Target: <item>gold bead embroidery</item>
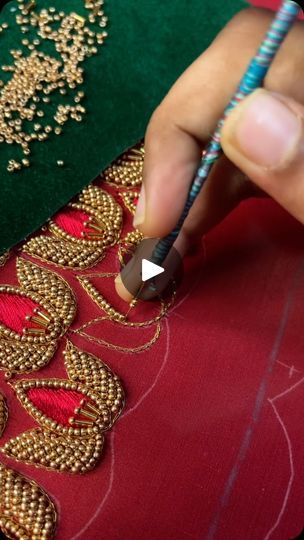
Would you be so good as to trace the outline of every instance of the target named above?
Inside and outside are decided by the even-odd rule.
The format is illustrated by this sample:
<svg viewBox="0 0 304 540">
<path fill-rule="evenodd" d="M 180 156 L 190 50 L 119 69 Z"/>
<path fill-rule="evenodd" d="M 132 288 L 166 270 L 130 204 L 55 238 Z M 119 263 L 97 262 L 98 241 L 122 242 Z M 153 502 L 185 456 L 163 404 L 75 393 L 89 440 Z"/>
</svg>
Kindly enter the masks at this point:
<svg viewBox="0 0 304 540">
<path fill-rule="evenodd" d="M 32 540 L 49 540 L 53 538 L 56 524 L 56 511 L 54 505 L 45 492 L 37 483 L 28 479 L 0 463 L 0 529 L 9 539 Z"/>
<path fill-rule="evenodd" d="M 143 239 L 144 238 L 143 234 L 138 230 L 136 229 L 129 232 L 119 243 L 117 255 L 120 263 L 121 267 L 124 267 L 126 263 L 125 258 L 126 254 L 132 256 L 136 248 Z"/>
<path fill-rule="evenodd" d="M 110 184 L 126 187 L 133 187 L 140 186 L 142 182 L 142 178 L 144 157 L 144 147 L 143 143 L 141 143 L 133 147 L 126 152 L 121 156 L 102 173 L 101 174 L 101 179 Z"/>
<path fill-rule="evenodd" d="M 121 413 L 124 403 L 124 393 L 118 377 L 103 363 L 97 357 L 79 350 L 72 343 L 67 342 L 65 353 L 65 366 L 70 379 L 24 380 L 18 381 L 12 385 L 16 392 L 18 399 L 27 411 L 42 426 L 21 434 L 7 442 L 1 450 L 4 454 L 17 460 L 62 472 L 83 473 L 93 468 L 98 461 L 102 452 L 104 438 L 103 433 L 111 427 Z M 54 401 L 57 392 L 61 392 L 60 399 L 62 399 L 62 391 L 81 394 L 83 396 L 79 404 L 71 413 L 68 424 L 64 423 L 49 416 L 34 404 L 27 394 L 33 389 L 51 390 Z"/>
<path fill-rule="evenodd" d="M 76 301 L 73 293 L 70 287 L 64 279 L 56 274 L 20 257 L 17 261 L 17 273 L 20 284 L 25 291 L 32 294 L 36 294 L 43 298 L 52 306 L 51 311 L 55 311 L 61 322 L 62 329 L 61 334 L 63 334 L 71 323 L 76 313 Z"/>
<path fill-rule="evenodd" d="M 139 191 L 128 191 L 124 192 L 124 191 L 119 193 L 127 209 L 134 215 L 136 210 L 136 201 L 138 200 L 140 193 Z"/>
<path fill-rule="evenodd" d="M 124 326 L 137 327 L 146 327 L 154 324 L 163 318 L 172 304 L 175 293 L 173 295 L 172 299 L 166 303 L 163 299 L 160 299 L 160 312 L 154 317 L 145 321 L 131 321 L 127 319 L 127 314 L 123 314 L 115 310 L 105 298 L 91 282 L 88 277 L 79 276 L 77 279 L 87 293 L 98 306 L 101 310 L 105 312 L 109 319 Z M 106 274 L 100 273 L 93 277 L 113 277 L 116 275 L 110 273 Z M 86 328 L 92 325 L 92 320 L 80 327 L 78 331 Z M 95 319 L 95 321 L 105 320 L 105 318 L 100 319 Z M 127 313 L 130 314 L 130 308 Z M 135 308 L 135 305 L 131 306 Z"/>
<path fill-rule="evenodd" d="M 79 196 L 77 202 L 68 204 L 66 208 L 74 209 L 85 212 L 89 217 L 88 221 L 84 223 L 85 231 L 82 238 L 78 238 L 68 233 L 52 220 L 50 220 L 48 228 L 50 233 L 55 236 L 39 236 L 30 240 L 24 245 L 23 250 L 30 255 L 60 266 L 75 269 L 83 269 L 91 267 L 99 261 L 103 257 L 105 250 L 111 246 L 116 244 L 119 239 L 122 225 L 122 209 L 111 195 L 98 187 L 91 185 L 87 188 L 85 188 Z"/>
<path fill-rule="evenodd" d="M 14 439 L 11 440 L 0 450 L 9 457 L 17 461 L 21 461 L 27 464 L 57 472 L 77 474 L 81 474 L 93 469 L 98 463 L 102 453 L 104 441 L 104 436 L 100 433 L 98 433 L 88 439 L 79 440 L 75 438 L 36 428 L 23 433 Z"/>
<path fill-rule="evenodd" d="M 111 426 L 113 424 L 121 412 L 124 404 L 124 397 L 122 387 L 119 379 L 117 375 L 113 374 L 109 367 L 98 358 L 92 355 L 79 350 L 70 342 L 68 342 L 65 353 L 65 366 L 70 380 L 79 382 L 85 384 L 92 389 L 94 393 L 102 398 L 111 411 Z"/>
<path fill-rule="evenodd" d="M 30 239 L 24 246 L 23 251 L 36 258 L 64 268 L 79 269 L 83 270 L 91 267 L 99 261 L 102 257 L 102 253 L 93 247 L 87 247 L 82 244 L 71 243 L 51 236 L 41 236 L 43 235 Z"/>
<path fill-rule="evenodd" d="M 111 305 L 103 296 L 93 285 L 87 277 L 83 277 L 79 276 L 78 280 L 86 292 L 92 299 L 108 316 L 111 320 L 116 321 L 121 323 L 125 320 L 125 316 L 117 311 Z"/>
<path fill-rule="evenodd" d="M 79 196 L 79 202 L 75 203 L 70 203 L 66 208 L 72 208 L 86 212 L 90 216 L 87 225 L 91 232 L 83 235 L 83 239 L 79 239 L 69 234 L 62 229 L 51 220 L 49 226 L 50 231 L 59 237 L 67 240 L 71 242 L 88 246 L 94 246 L 94 248 L 103 248 L 115 244 L 119 238 L 122 224 L 122 209 L 111 195 L 98 187 L 91 185 L 87 188 L 85 188 Z"/>
<path fill-rule="evenodd" d="M 34 322 L 33 328 L 24 327 L 22 335 L 0 323 L 0 368 L 4 370 L 8 378 L 15 373 L 31 372 L 39 369 L 51 360 L 57 347 L 57 339 L 64 334 L 74 318 L 76 310 L 76 302 L 72 291 L 67 283 L 59 276 L 26 260 L 19 258 L 16 265 L 20 288 L 6 285 L 0 286 L 0 293 L 19 296 L 23 298 L 27 298 L 37 303 L 40 307 L 34 314 L 25 319 Z"/>
<path fill-rule="evenodd" d="M 7 251 L 0 256 L 0 267 L 3 267 L 6 263 L 8 260 L 10 256 L 10 250 Z"/>
<path fill-rule="evenodd" d="M 45 429 L 50 429 L 63 435 L 69 436 L 89 437 L 89 436 L 109 428 L 112 422 L 112 418 L 108 407 L 102 398 L 97 397 L 89 388 L 79 383 L 72 383 L 68 380 L 54 379 L 49 379 L 45 380 L 41 379 L 33 380 L 29 379 L 16 382 L 13 386 L 18 399 L 30 415 Z M 43 413 L 34 404 L 27 396 L 27 391 L 33 388 L 47 388 L 53 390 L 63 389 L 76 391 L 90 398 L 94 404 L 97 412 L 96 420 L 88 425 L 84 424 L 81 429 L 75 428 L 72 421 L 69 426 L 65 426 L 59 422 L 53 420 Z"/>
<path fill-rule="evenodd" d="M 14 373 L 27 373 L 41 369 L 45 365 L 50 361 L 54 354 L 57 346 L 56 342 L 52 341 L 44 345 L 30 343 L 29 339 L 36 339 L 28 335 L 28 343 L 22 343 L 17 341 L 2 339 L 0 339 L 0 369 L 4 370 L 8 380 Z"/>
<path fill-rule="evenodd" d="M 0 393 L 0 437 L 1 437 L 3 433 L 6 426 L 7 421 L 8 417 L 8 411 L 6 403 L 4 396 Z"/>
</svg>

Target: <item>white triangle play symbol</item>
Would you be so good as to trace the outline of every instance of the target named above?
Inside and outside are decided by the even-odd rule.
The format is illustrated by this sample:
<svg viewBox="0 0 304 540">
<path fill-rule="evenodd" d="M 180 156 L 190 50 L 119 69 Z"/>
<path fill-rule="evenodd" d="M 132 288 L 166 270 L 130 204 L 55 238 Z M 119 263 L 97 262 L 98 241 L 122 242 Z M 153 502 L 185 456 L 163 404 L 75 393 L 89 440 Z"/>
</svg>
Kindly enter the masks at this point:
<svg viewBox="0 0 304 540">
<path fill-rule="evenodd" d="M 142 281 L 146 281 L 164 272 L 164 268 L 161 267 L 145 259 L 142 259 Z"/>
</svg>

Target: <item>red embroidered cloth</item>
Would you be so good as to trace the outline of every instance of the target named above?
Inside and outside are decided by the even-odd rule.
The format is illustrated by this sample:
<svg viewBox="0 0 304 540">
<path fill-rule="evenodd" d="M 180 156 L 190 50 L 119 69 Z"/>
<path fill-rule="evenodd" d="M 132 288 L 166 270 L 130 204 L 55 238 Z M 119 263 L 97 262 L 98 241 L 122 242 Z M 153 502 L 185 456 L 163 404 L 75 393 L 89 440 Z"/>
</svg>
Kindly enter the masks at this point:
<svg viewBox="0 0 304 540">
<path fill-rule="evenodd" d="M 127 404 L 122 416 L 106 436 L 106 444 L 102 461 L 93 471 L 78 477 L 42 470 L 3 458 L 5 463 L 39 482 L 55 502 L 59 516 L 57 537 L 61 540 L 107 538 L 137 538 L 162 539 L 206 538 L 287 539 L 295 537 L 304 525 L 302 502 L 304 443 L 302 425 L 302 402 L 304 398 L 303 354 L 304 346 L 302 323 L 304 288 L 303 228 L 271 201 L 251 201 L 243 204 L 205 239 L 202 251 L 187 261 L 187 276 L 166 319 L 158 342 L 144 353 L 126 354 L 85 342 L 77 336 L 72 336 L 74 344 L 104 360 L 122 379 L 127 395 Z M 9 421 L 3 437 L 4 442 L 37 424 L 22 408 L 1 375 L 1 389 L 9 402 Z M 72 277 L 69 281 L 77 295 L 78 309 L 76 324 L 100 315 L 98 309 Z M 30 378 L 66 377 L 60 351 L 48 365 Z M 113 324 L 103 330 L 102 338 L 116 343 L 134 345 L 134 339 Z M 1 272 L 1 283 L 15 283 L 15 260 L 11 259 Z M 135 345 L 150 338 L 151 330 L 136 332 Z M 114 300 L 110 282 L 103 291 Z"/>
<path fill-rule="evenodd" d="M 167 318 L 163 321 L 160 338 L 151 348 L 141 353 L 126 354 L 90 343 L 75 335 L 71 338 L 78 347 L 101 358 L 119 375 L 126 391 L 126 408 L 107 436 L 102 461 L 94 470 L 82 476 L 71 476 L 41 469 L 1 457 L 4 463 L 38 482 L 54 501 L 58 514 L 57 539 L 62 540 L 125 539 L 169 540 L 204 539 L 288 540 L 297 536 L 304 527 L 304 436 L 302 414 L 304 395 L 304 334 L 302 330 L 304 291 L 304 228 L 270 200 L 245 202 L 206 237 L 201 250 L 186 261 L 186 276 Z M 38 425 L 20 405 L 0 373 L 0 388 L 8 401 L 9 419 L 2 442 Z M 74 327 L 101 314 L 98 308 L 82 289 L 74 274 L 47 266 L 68 281 L 76 294 L 78 307 Z M 140 332 L 122 329 L 113 323 L 104 323 L 101 338 L 116 344 L 133 347 L 150 339 L 154 333 L 149 328 Z M 62 359 L 63 339 L 55 357 L 47 367 L 24 378 L 67 378 Z M 14 256 L 0 272 L 0 283 L 17 284 Z M 119 308 L 123 306 L 114 296 L 112 280 L 102 282 L 103 292 Z M 114 259 L 100 263 L 94 270 L 113 271 Z"/>
</svg>

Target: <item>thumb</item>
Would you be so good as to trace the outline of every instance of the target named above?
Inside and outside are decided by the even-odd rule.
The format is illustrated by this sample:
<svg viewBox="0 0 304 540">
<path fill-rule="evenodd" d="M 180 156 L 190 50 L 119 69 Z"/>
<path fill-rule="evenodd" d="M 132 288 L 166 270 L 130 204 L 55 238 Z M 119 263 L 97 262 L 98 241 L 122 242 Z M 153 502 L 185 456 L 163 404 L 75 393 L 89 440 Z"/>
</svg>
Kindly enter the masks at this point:
<svg viewBox="0 0 304 540">
<path fill-rule="evenodd" d="M 221 142 L 223 150 L 227 157 L 259 187 L 271 196 L 300 221 L 304 224 L 304 136 L 303 129 L 304 107 L 293 100 L 284 96 L 268 92 L 260 88 L 247 98 L 232 111 L 226 120 L 222 130 L 222 137 Z"/>
</svg>

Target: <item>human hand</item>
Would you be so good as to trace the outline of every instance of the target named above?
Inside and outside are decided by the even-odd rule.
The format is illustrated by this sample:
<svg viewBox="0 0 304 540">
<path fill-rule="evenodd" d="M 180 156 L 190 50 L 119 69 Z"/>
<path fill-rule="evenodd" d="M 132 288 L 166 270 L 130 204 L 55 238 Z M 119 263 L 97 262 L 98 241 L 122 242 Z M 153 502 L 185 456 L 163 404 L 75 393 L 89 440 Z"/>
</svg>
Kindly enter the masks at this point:
<svg viewBox="0 0 304 540">
<path fill-rule="evenodd" d="M 303 53 L 304 25 L 299 21 L 288 36 L 277 56 L 265 80 L 264 89 L 254 92 L 230 114 L 223 127 L 221 143 L 225 154 L 214 167 L 203 189 L 192 208 L 175 247 L 184 255 L 189 246 L 220 221 L 245 198 L 268 193 L 304 224 L 304 145 L 303 130 L 304 106 Z M 162 237 L 168 234 L 176 224 L 182 212 L 191 182 L 200 159 L 202 150 L 208 140 L 268 27 L 273 16 L 269 11 L 250 8 L 241 12 L 228 24 L 211 45 L 183 74 L 154 113 L 149 124 L 145 139 L 144 183 L 133 223 L 148 237 Z M 130 296 L 119 281 L 116 285 L 118 293 L 126 299 Z"/>
</svg>

